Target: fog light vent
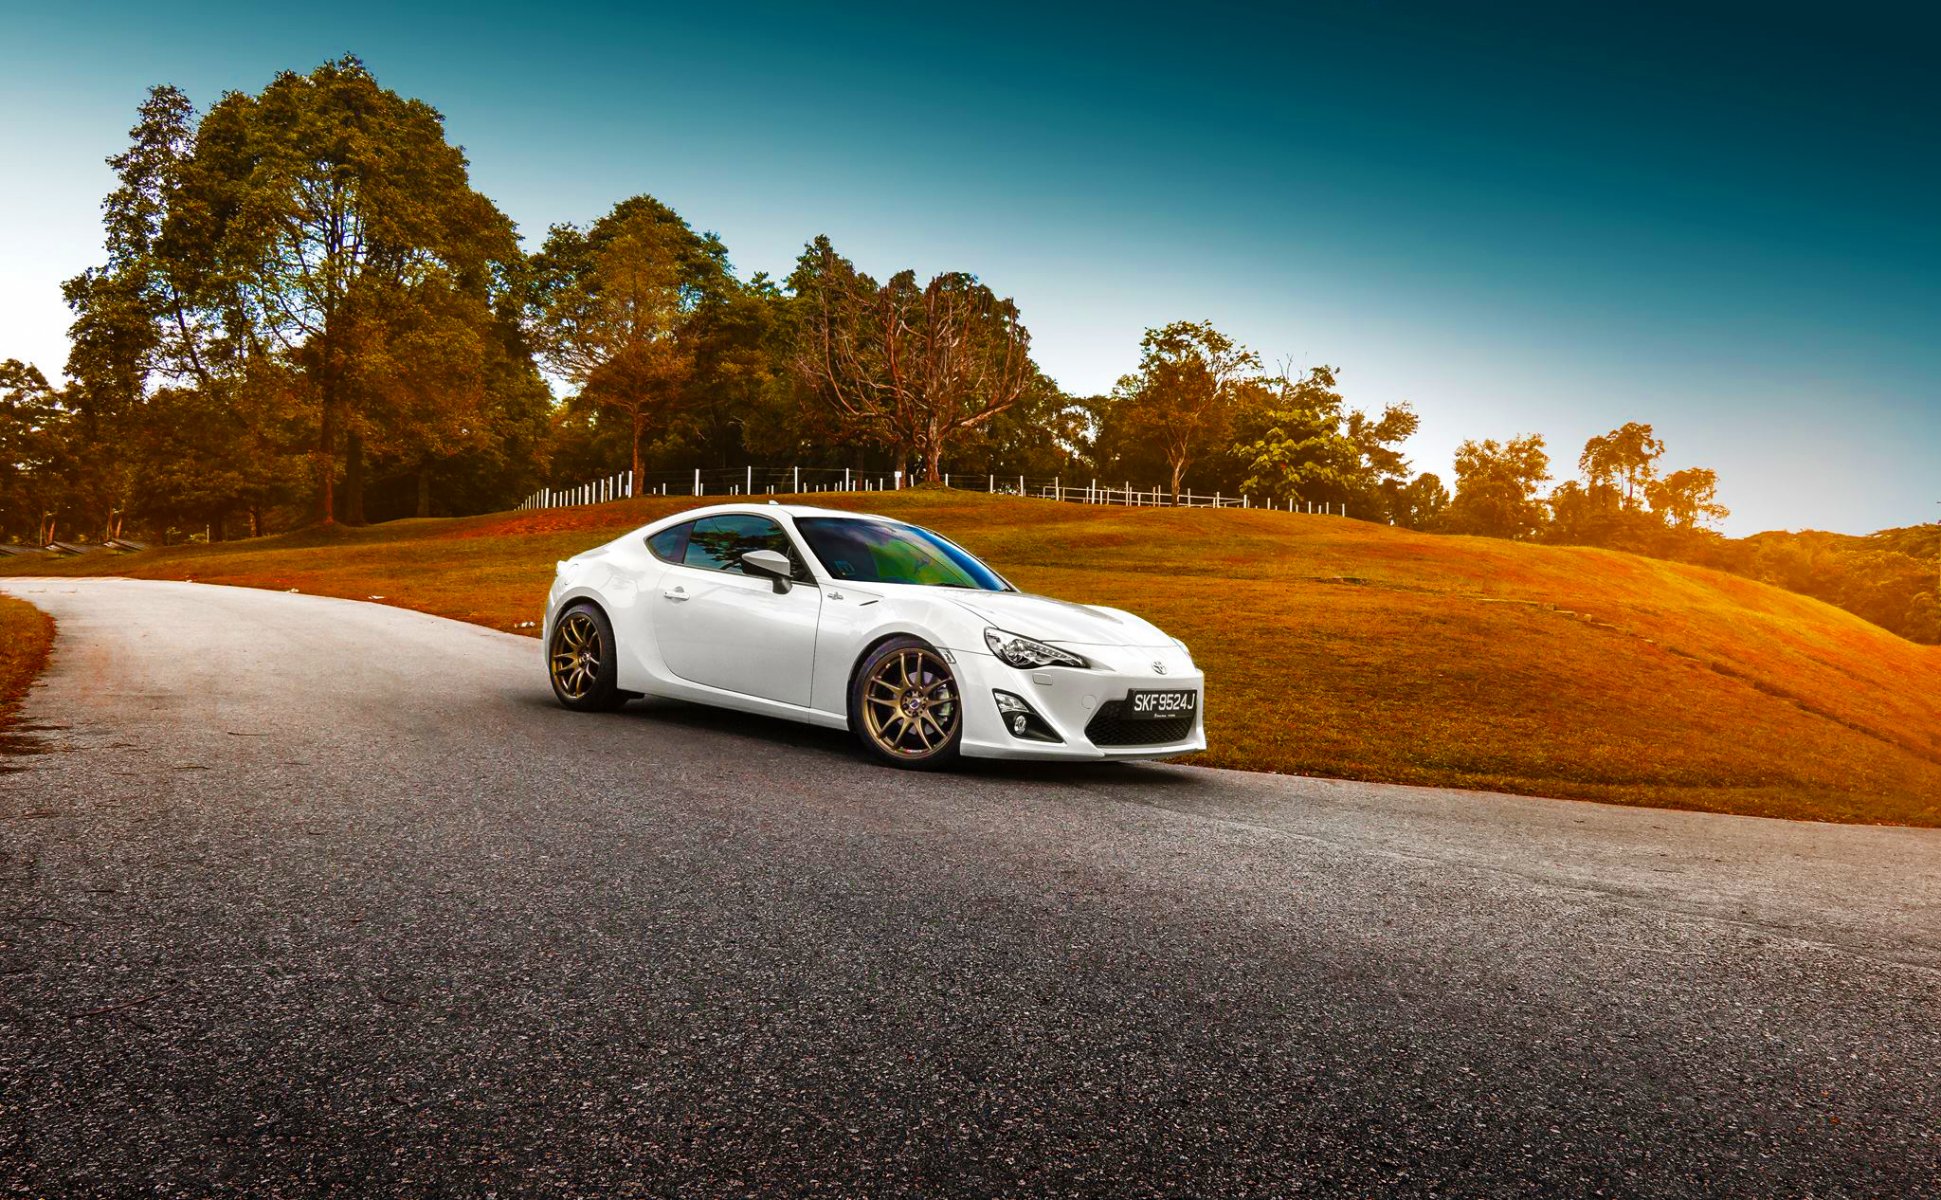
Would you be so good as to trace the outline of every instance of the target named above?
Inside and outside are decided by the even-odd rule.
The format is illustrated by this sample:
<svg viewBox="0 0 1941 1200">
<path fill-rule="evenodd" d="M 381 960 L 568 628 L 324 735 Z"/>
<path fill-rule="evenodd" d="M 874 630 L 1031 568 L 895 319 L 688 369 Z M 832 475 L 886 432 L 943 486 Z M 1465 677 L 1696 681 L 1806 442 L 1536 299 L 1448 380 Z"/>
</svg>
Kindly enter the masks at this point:
<svg viewBox="0 0 1941 1200">
<path fill-rule="evenodd" d="M 1011 734 L 1019 739 L 1047 742 L 1062 742 L 1063 740 L 1048 723 L 1022 698 L 1010 692 L 994 690 L 993 694 L 994 700 Z"/>
</svg>

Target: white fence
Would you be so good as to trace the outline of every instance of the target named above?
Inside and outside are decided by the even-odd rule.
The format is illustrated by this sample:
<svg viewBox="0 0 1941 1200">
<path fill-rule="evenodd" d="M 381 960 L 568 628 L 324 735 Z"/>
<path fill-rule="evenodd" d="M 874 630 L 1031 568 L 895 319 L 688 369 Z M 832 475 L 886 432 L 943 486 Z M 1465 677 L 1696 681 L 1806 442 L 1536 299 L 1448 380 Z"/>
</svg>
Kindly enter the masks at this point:
<svg viewBox="0 0 1941 1200">
<path fill-rule="evenodd" d="M 1270 497 L 1258 505 L 1251 496 L 1219 493 L 1171 492 L 1162 487 L 1135 488 L 1129 480 L 1118 484 L 1091 479 L 1067 482 L 1061 477 L 1030 479 L 1023 475 L 945 473 L 942 483 L 955 489 L 1083 503 L 1144 507 L 1256 508 L 1347 516 L 1346 505 L 1297 501 L 1277 505 Z M 642 473 L 642 495 L 706 497 L 800 496 L 831 492 L 865 492 L 898 490 L 905 484 L 900 472 L 868 474 L 845 468 L 749 467 Z M 632 496 L 633 472 L 626 471 L 566 489 L 541 489 L 517 505 L 518 511 L 604 503 Z"/>
</svg>

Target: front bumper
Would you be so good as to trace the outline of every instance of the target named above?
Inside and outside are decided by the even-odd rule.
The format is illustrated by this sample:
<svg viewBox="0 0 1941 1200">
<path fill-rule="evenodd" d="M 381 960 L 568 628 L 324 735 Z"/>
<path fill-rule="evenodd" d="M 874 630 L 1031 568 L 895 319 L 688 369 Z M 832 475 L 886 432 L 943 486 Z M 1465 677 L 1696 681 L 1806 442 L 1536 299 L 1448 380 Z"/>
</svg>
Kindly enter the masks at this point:
<svg viewBox="0 0 1941 1200">
<path fill-rule="evenodd" d="M 1089 669 L 1055 667 L 1016 669 L 983 650 L 952 649 L 964 705 L 961 752 L 968 757 L 1041 760 L 1133 760 L 1172 757 L 1204 750 L 1204 678 L 1185 652 L 1170 644 L 1163 647 L 1070 647 L 1093 663 Z M 1138 728 L 1110 720 L 1111 705 L 1124 701 L 1130 689 L 1191 689 L 1200 698 L 1185 735 L 1157 743 L 1099 744 L 1088 735 L 1088 726 L 1112 743 L 1138 736 Z M 1062 740 L 1053 742 L 1013 736 L 992 694 L 1001 689 L 1023 699 Z"/>
</svg>

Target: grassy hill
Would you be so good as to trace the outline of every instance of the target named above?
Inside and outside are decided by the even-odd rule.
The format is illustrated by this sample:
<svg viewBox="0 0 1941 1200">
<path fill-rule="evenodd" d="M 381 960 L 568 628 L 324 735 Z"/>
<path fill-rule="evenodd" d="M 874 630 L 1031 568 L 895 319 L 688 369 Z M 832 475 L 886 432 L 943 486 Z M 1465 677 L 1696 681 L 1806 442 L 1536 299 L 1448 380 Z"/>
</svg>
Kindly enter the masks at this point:
<svg viewBox="0 0 1941 1200">
<path fill-rule="evenodd" d="M 1186 640 L 1209 676 L 1210 765 L 1790 817 L 1941 826 L 1941 648 L 1915 645 L 1830 605 L 1734 575 L 1609 551 L 1418 534 L 1336 518 L 1236 510 L 1119 509 L 922 490 L 815 499 L 926 523 L 968 545 L 1030 591 L 1134 609 Z M 404 521 L 358 530 L 317 530 L 249 542 L 71 561 L 8 563 L 3 573 L 113 574 L 243 584 L 385 601 L 509 630 L 538 618 L 554 561 L 693 501 L 669 499 L 451 520 Z"/>
</svg>

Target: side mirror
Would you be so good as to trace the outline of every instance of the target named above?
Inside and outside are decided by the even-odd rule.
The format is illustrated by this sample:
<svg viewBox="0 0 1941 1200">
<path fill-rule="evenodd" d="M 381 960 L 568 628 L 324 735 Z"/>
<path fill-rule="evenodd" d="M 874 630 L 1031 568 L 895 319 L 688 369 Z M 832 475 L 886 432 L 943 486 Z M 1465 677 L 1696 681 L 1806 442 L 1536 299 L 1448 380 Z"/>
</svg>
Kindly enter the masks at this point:
<svg viewBox="0 0 1941 1200">
<path fill-rule="evenodd" d="M 786 594 L 792 587 L 790 560 L 784 554 L 771 550 L 754 550 L 743 554 L 740 560 L 746 574 L 769 577 L 775 594 Z"/>
</svg>

